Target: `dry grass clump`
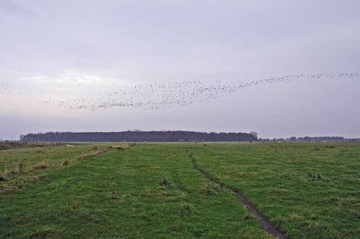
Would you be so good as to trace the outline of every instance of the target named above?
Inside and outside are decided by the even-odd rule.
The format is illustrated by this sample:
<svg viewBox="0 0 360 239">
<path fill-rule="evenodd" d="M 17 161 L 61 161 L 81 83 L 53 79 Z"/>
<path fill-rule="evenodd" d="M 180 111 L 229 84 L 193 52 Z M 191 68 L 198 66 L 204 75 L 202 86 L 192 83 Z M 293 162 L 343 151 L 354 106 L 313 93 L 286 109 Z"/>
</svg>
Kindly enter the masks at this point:
<svg viewBox="0 0 360 239">
<path fill-rule="evenodd" d="M 35 168 L 36 169 L 41 170 L 46 169 L 50 166 L 48 164 L 44 163 L 40 163 L 36 165 Z"/>
</svg>

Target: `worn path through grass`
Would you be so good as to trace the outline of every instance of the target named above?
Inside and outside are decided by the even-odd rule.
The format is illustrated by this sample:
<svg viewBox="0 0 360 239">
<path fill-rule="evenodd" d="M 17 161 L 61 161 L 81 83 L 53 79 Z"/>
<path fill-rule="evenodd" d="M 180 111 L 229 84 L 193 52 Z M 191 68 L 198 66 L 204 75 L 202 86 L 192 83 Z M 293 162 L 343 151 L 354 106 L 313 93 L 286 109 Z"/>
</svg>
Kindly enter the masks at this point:
<svg viewBox="0 0 360 239">
<path fill-rule="evenodd" d="M 197 160 L 203 169 L 233 189 L 238 189 L 268 218 L 286 232 L 292 238 L 360 238 L 360 143 L 292 143 L 230 144 L 207 144 L 207 147 L 193 149 Z"/>
<path fill-rule="evenodd" d="M 360 145 L 356 143 L 265 143 L 220 143 L 195 144 L 183 143 L 181 144 L 141 144 L 122 150 L 113 150 L 101 155 L 73 161 L 68 165 L 47 168 L 28 173 L 36 176 L 37 180 L 24 182 L 21 188 L 0 193 L 0 238 L 198 238 L 272 238 L 269 234 L 264 232 L 261 225 L 251 213 L 236 199 L 235 194 L 227 189 L 240 190 L 246 197 L 276 228 L 280 228 L 290 238 L 360 238 L 360 219 Z M 202 169 L 221 183 L 213 182 L 193 167 L 189 156 L 193 152 L 197 162 Z M 40 159 L 60 162 L 64 159 L 60 157 Z M 48 149 L 56 151 L 55 155 L 61 155 L 57 147 Z M 34 157 L 32 162 L 39 162 L 39 157 Z M 16 159 L 21 158 L 9 153 Z"/>
<path fill-rule="evenodd" d="M 62 167 L 76 163 L 81 160 L 85 160 L 93 156 L 99 155 L 113 149 L 117 149 L 119 147 L 129 147 L 125 144 L 113 146 L 110 144 L 99 143 L 97 144 L 86 144 L 64 145 L 35 146 L 15 148 L 0 151 L 0 192 L 21 188 L 26 183 L 31 183 L 37 180 L 38 176 L 37 171 L 46 169 Z"/>
<path fill-rule="evenodd" d="M 200 146 L 188 144 L 140 144 L 125 150 L 117 150 L 68 166 L 41 171 L 39 180 L 34 183 L 24 184 L 23 189 L 7 192 L 0 196 L 0 238 L 184 238 L 272 238 L 263 231 L 259 222 L 237 200 L 229 191 L 209 181 L 193 168 L 187 157 L 190 151 Z"/>
<path fill-rule="evenodd" d="M 215 183 L 221 187 L 225 188 L 234 193 L 237 199 L 241 202 L 244 207 L 248 208 L 254 217 L 261 223 L 263 230 L 275 237 L 275 238 L 280 239 L 286 239 L 287 235 L 273 223 L 260 212 L 258 208 L 252 204 L 248 198 L 237 188 L 234 188 L 221 181 L 221 179 L 217 178 L 213 175 L 212 175 L 199 165 L 195 157 L 194 156 L 192 152 L 189 156 L 189 158 L 191 161 L 194 168 L 202 174 L 210 181 Z"/>
</svg>

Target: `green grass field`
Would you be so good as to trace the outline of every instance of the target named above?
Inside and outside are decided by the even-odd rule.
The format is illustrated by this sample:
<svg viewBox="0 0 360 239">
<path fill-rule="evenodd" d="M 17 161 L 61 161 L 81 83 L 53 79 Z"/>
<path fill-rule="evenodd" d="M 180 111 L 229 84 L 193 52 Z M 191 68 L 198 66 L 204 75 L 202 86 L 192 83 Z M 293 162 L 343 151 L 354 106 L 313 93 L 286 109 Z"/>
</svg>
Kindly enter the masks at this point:
<svg viewBox="0 0 360 239">
<path fill-rule="evenodd" d="M 78 144 L 73 147 L 55 146 L 20 148 L 0 150 L 0 219 L 0 238 L 274 238 L 264 231 L 261 224 L 235 196 L 234 191 L 239 190 L 278 228 L 290 238 L 360 238 L 360 144 L 356 143 L 211 143 L 147 144 L 143 143 L 131 147 L 125 144 Z M 201 172 L 193 166 L 192 159 L 196 159 Z M 213 180 L 207 179 L 202 172 L 210 175 Z"/>
</svg>

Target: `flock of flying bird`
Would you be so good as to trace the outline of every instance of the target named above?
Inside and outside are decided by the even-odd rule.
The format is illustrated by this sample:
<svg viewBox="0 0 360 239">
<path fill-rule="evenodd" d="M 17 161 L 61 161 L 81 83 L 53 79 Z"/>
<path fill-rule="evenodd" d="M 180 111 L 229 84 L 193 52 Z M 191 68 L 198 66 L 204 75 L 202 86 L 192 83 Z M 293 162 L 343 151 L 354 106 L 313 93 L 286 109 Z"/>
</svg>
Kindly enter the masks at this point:
<svg viewBox="0 0 360 239">
<path fill-rule="evenodd" d="M 354 73 L 344 73 L 332 74 L 328 73 L 288 75 L 287 76 L 268 78 L 246 82 L 226 82 L 218 81 L 214 82 L 198 81 L 187 81 L 164 83 L 143 84 L 121 89 L 108 93 L 99 93 L 95 96 L 91 97 L 77 97 L 60 99 L 53 97 L 46 97 L 43 102 L 46 104 L 55 104 L 61 107 L 65 108 L 83 110 L 83 109 L 94 110 L 116 108 L 127 108 L 148 109 L 152 110 L 187 106 L 197 103 L 210 102 L 218 98 L 235 92 L 244 88 L 281 83 L 288 83 L 296 81 L 310 81 L 322 79 L 360 79 L 360 74 L 356 72 Z M 0 83 L 0 93 L 7 89 L 7 84 Z"/>
</svg>

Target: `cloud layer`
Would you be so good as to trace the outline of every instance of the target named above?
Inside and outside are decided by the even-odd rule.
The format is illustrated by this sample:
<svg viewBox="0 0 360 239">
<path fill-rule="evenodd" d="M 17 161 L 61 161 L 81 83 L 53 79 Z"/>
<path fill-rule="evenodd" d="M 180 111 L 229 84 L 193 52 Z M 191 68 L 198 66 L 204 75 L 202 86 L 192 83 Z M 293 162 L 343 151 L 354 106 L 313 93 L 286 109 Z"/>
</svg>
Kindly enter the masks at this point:
<svg viewBox="0 0 360 239">
<path fill-rule="evenodd" d="M 204 101 L 182 108 L 149 110 L 141 109 L 113 108 L 107 111 L 93 112 L 75 111 L 52 104 L 44 104 L 44 99 L 95 98 L 100 93 L 108 94 L 120 88 L 127 89 L 137 85 L 162 84 L 172 85 L 181 82 L 202 82 L 205 86 L 220 82 L 225 85 L 229 82 L 244 83 L 272 77 L 301 74 L 355 72 L 360 70 L 360 7 L 357 0 L 341 1 L 289 1 L 281 0 L 261 1 L 171 0 L 93 1 L 77 0 L 73 1 L 9 0 L 0 2 L 0 30 L 2 34 L 0 48 L 0 138 L 15 138 L 21 133 L 51 130 L 55 131 L 70 130 L 80 131 L 142 129 L 173 129 L 219 131 L 258 131 L 261 137 L 273 137 L 297 135 L 331 135 L 360 136 L 360 128 L 353 118 L 359 118 L 360 112 L 355 106 L 359 99 L 359 80 L 323 79 L 315 83 L 299 82 L 288 84 L 259 86 L 242 90 L 210 102 Z M 6 86 L 7 91 L 1 89 Z"/>
</svg>

